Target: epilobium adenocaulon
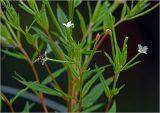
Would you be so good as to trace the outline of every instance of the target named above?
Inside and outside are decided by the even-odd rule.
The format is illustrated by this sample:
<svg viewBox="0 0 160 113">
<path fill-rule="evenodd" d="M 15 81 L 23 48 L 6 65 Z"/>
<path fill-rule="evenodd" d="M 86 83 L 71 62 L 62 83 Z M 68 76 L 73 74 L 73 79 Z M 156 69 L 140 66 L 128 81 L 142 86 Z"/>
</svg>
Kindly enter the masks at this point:
<svg viewBox="0 0 160 113">
<path fill-rule="evenodd" d="M 143 46 L 140 44 L 138 44 L 138 52 L 142 53 L 147 54 L 148 47 L 147 46 Z"/>
<path fill-rule="evenodd" d="M 73 28 L 74 26 L 74 24 L 70 21 L 68 22 L 66 23 L 68 24 L 63 23 L 64 26 L 68 28 Z"/>
</svg>

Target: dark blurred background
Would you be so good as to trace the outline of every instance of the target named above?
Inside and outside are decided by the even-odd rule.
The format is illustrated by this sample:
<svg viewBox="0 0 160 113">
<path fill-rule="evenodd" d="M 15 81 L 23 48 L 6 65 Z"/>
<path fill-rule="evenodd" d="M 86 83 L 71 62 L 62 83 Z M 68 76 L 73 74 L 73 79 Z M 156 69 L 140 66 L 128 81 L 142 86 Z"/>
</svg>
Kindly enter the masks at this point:
<svg viewBox="0 0 160 113">
<path fill-rule="evenodd" d="M 134 67 L 126 71 L 122 72 L 118 82 L 118 86 L 122 85 L 123 83 L 126 84 L 125 88 L 120 91 L 119 95 L 115 97 L 117 104 L 117 112 L 159 112 L 159 8 L 156 8 L 155 10 L 143 16 L 131 21 L 125 22 L 121 24 L 116 27 L 116 31 L 119 45 L 122 47 L 123 41 L 125 36 L 129 36 L 128 47 L 128 60 L 132 58 L 137 52 L 138 48 L 137 46 L 139 43 L 143 45 L 147 45 L 149 49 L 147 55 L 143 54 L 137 59 L 142 61 L 141 63 Z M 21 75 L 29 81 L 34 80 L 33 74 L 29 66 L 26 62 L 12 58 L 13 57 L 5 56 L 2 52 L 1 57 L 2 58 L 1 65 L 1 84 L 13 87 L 20 88 L 24 88 L 24 86 L 19 83 L 12 77 L 15 71 Z M 23 27 L 28 24 L 32 23 L 32 17 L 27 13 L 23 11 L 18 7 L 17 2 L 12 2 L 16 9 L 20 14 L 21 19 L 21 23 Z M 102 54 L 98 54 L 93 58 L 92 64 L 103 65 L 108 64 L 107 58 Z M 23 109 L 26 100 L 20 97 L 14 104 L 16 111 L 20 111 Z M 39 73 L 42 81 L 47 75 L 47 73 L 43 66 L 36 64 L 36 69 L 37 67 Z M 88 22 L 87 6 L 85 1 L 78 8 L 82 13 Z M 107 38 L 99 48 L 104 50 L 109 51 L 110 47 L 109 39 Z M 66 90 L 67 79 L 64 74 L 62 78 L 58 80 Z M 115 11 L 116 21 L 119 18 L 122 7 L 121 6 Z M 67 6 L 66 2 L 58 2 L 67 14 Z M 60 67 L 60 65 L 54 64 L 49 64 L 50 68 L 54 71 Z M 75 36 L 81 37 L 81 33 L 76 30 L 77 27 L 75 26 L 74 33 Z M 26 42 L 23 40 L 25 47 L 29 53 L 33 52 L 31 48 L 27 46 Z M 36 105 L 32 111 L 37 111 L 42 110 L 40 105 Z M 107 70 L 104 74 L 107 79 L 112 73 L 109 69 L 109 73 Z M 51 97 L 44 95 L 57 101 L 62 101 L 63 104 L 66 104 L 62 100 L 55 97 Z M 56 11 L 56 1 L 51 3 L 54 11 Z M 96 4 L 96 1 L 91 1 L 92 8 L 93 10 Z M 3 111 L 9 111 L 9 110 L 3 103 Z M 104 94 L 99 101 L 103 101 L 106 100 Z M 76 16 L 74 20 L 75 25 L 78 21 Z M 14 96 L 12 95 L 6 94 L 9 98 Z M 153 5 L 158 2 L 151 2 L 151 5 Z M 100 112 L 101 111 L 105 108 L 101 108 Z"/>
</svg>

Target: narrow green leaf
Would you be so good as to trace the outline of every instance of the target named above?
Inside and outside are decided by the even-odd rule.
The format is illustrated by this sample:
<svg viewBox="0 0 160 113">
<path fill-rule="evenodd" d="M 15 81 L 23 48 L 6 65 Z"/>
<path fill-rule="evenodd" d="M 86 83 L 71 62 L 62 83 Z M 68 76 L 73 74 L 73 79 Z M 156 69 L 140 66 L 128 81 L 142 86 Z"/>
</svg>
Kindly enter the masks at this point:
<svg viewBox="0 0 160 113">
<path fill-rule="evenodd" d="M 42 84 L 40 84 L 37 82 L 29 82 L 26 84 L 28 84 L 30 88 L 36 91 L 39 91 L 44 93 L 47 94 L 54 96 L 58 96 L 61 97 L 62 96 L 59 92 L 54 89 L 52 89 Z"/>
<path fill-rule="evenodd" d="M 101 1 L 98 1 L 95 8 L 91 22 L 92 21 L 94 24 L 97 20 L 97 17 L 99 17 L 100 13 L 102 10 L 102 8 Z"/>
<path fill-rule="evenodd" d="M 78 16 L 80 23 L 80 25 L 83 35 L 85 34 L 87 30 L 85 21 L 81 13 L 77 10 L 76 11 L 76 12 Z"/>
<path fill-rule="evenodd" d="M 93 84 L 98 78 L 102 73 L 104 70 L 99 70 L 101 71 L 97 71 L 97 72 L 84 86 L 82 92 L 82 97 L 84 97 L 87 93 Z"/>
<path fill-rule="evenodd" d="M 100 103 L 95 105 L 94 105 L 89 108 L 85 109 L 84 111 L 85 113 L 88 112 L 92 112 L 100 108 L 104 105 L 104 103 Z"/>
<path fill-rule="evenodd" d="M 124 18 L 127 12 L 126 13 L 127 9 L 127 5 L 126 0 L 123 6 L 123 8 L 121 14 L 121 19 Z"/>
<path fill-rule="evenodd" d="M 30 104 L 29 103 L 28 101 L 27 101 L 23 110 L 22 109 L 22 113 L 29 113 L 30 109 L 34 106 L 34 103 Z"/>
<path fill-rule="evenodd" d="M 15 96 L 9 101 L 13 104 L 14 101 L 26 92 L 29 88 L 27 87 L 17 92 Z"/>
<path fill-rule="evenodd" d="M 53 76 L 53 78 L 56 78 L 62 74 L 66 69 L 67 68 L 62 68 L 60 69 L 59 69 L 55 72 L 45 78 L 42 82 L 43 85 L 45 85 L 51 82 L 52 81 L 52 77 L 50 76 Z"/>
<path fill-rule="evenodd" d="M 15 57 L 15 58 L 24 60 L 25 59 L 24 55 L 18 52 L 13 52 L 6 50 L 1 49 L 0 51 L 1 51 L 10 56 Z"/>
<path fill-rule="evenodd" d="M 126 70 L 140 63 L 142 61 L 138 61 L 136 62 L 135 62 L 131 64 L 126 65 L 123 69 L 124 70 Z"/>
<path fill-rule="evenodd" d="M 109 87 L 105 82 L 105 80 L 102 74 L 100 77 L 99 77 L 105 91 L 106 96 L 110 96 L 110 91 Z"/>
<path fill-rule="evenodd" d="M 128 37 L 125 37 L 125 38 L 122 51 L 121 58 L 121 63 L 122 67 L 126 62 L 127 58 L 127 50 L 128 48 L 127 47 Z"/>
<path fill-rule="evenodd" d="M 88 79 L 92 74 L 103 69 L 107 68 L 111 66 L 111 64 L 110 64 L 108 65 L 107 65 L 97 68 L 91 70 L 89 69 L 85 72 L 83 74 L 83 79 L 84 81 Z"/>
<path fill-rule="evenodd" d="M 109 113 L 116 113 L 116 101 L 113 101 L 113 103 L 109 111 Z"/>
<path fill-rule="evenodd" d="M 97 85 L 92 88 L 88 95 L 85 96 L 83 100 L 82 106 L 84 109 L 89 107 L 93 105 L 99 98 L 102 94 L 104 90 L 105 89 L 101 87 L 103 87 L 102 84 L 103 83 L 98 83 Z M 112 83 L 113 79 L 112 76 L 110 79 L 109 77 L 106 81 L 105 79 L 105 84 L 109 85 L 108 86 Z"/>
<path fill-rule="evenodd" d="M 105 14 L 103 18 L 103 30 L 106 31 L 106 29 L 111 29 L 112 27 L 112 20 L 113 22 L 112 18 L 113 20 L 111 13 L 107 7 L 106 6 L 104 10 L 106 11 L 104 12 Z"/>
<path fill-rule="evenodd" d="M 63 33 L 59 24 L 54 14 L 50 5 L 49 1 L 45 1 L 46 3 L 46 5 L 52 20 L 59 33 L 60 33 L 62 37 L 65 37 L 64 33 Z"/>
<path fill-rule="evenodd" d="M 22 4 L 19 4 L 20 7 L 27 12 L 33 15 L 36 13 L 30 8 L 21 0 L 19 2 Z"/>
<path fill-rule="evenodd" d="M 104 51 L 104 53 L 108 59 L 110 63 L 114 66 L 114 63 L 112 59 L 109 55 L 109 54 Z"/>
</svg>

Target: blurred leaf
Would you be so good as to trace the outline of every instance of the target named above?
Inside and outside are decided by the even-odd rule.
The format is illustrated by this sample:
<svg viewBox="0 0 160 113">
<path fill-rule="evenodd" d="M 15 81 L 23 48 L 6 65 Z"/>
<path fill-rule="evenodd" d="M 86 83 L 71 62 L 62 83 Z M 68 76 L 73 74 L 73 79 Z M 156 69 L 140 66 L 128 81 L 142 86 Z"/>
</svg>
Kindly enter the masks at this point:
<svg viewBox="0 0 160 113">
<path fill-rule="evenodd" d="M 66 15 L 59 5 L 57 5 L 57 16 L 58 20 L 61 25 L 64 23 L 67 23 L 68 21 L 68 19 Z"/>
<path fill-rule="evenodd" d="M 18 27 L 20 23 L 19 15 L 12 5 L 11 5 L 8 1 L 6 5 L 4 5 L 6 9 L 6 13 L 5 14 L 8 20 L 8 22 L 14 26 Z"/>
<path fill-rule="evenodd" d="M 89 108 L 85 109 L 84 112 L 92 112 L 100 108 L 105 104 L 103 103 L 98 104 L 94 105 Z"/>
<path fill-rule="evenodd" d="M 27 1 L 29 5 L 33 10 L 38 12 L 39 11 L 36 3 L 36 0 L 29 0 Z"/>
<path fill-rule="evenodd" d="M 78 7 L 82 2 L 82 0 L 74 0 L 74 8 Z"/>
<path fill-rule="evenodd" d="M 10 102 L 13 104 L 14 101 L 26 92 L 29 88 L 27 87 L 24 89 L 19 90 L 13 98 L 11 98 Z"/>
<path fill-rule="evenodd" d="M 82 92 L 82 97 L 84 97 L 86 95 L 93 84 L 98 78 L 102 73 L 104 70 L 98 70 L 100 71 L 96 71 L 98 72 L 88 81 L 87 82 L 84 86 Z"/>
<path fill-rule="evenodd" d="M 113 101 L 113 103 L 110 109 L 109 108 L 109 113 L 116 113 L 116 101 Z"/>
<path fill-rule="evenodd" d="M 98 84 L 94 86 L 91 90 L 88 95 L 85 96 L 82 102 L 83 102 L 82 105 L 83 108 L 87 108 L 93 105 L 99 98 L 102 94 L 104 90 L 105 89 L 101 87 L 103 87 L 102 84 L 103 83 L 98 83 Z M 109 79 L 105 80 L 105 84 L 109 85 L 108 86 L 112 83 L 113 79 L 114 78 L 107 78 Z"/>
<path fill-rule="evenodd" d="M 1 49 L 0 51 L 1 51 L 10 56 L 15 57 L 15 58 L 24 60 L 25 59 L 24 55 L 18 52 L 13 52 L 6 50 Z"/>
<path fill-rule="evenodd" d="M 57 70 L 53 73 L 45 78 L 42 82 L 43 85 L 45 85 L 51 82 L 52 81 L 52 77 L 50 76 L 53 76 L 53 78 L 56 78 L 62 74 L 66 69 L 67 68 L 61 68 Z"/>
<path fill-rule="evenodd" d="M 103 19 L 103 30 L 106 31 L 106 29 L 111 29 L 112 27 L 112 23 L 113 19 L 111 13 L 107 7 L 105 7 L 105 11 L 106 11 L 104 16 Z"/>
<path fill-rule="evenodd" d="M 0 44 L 2 44 L 3 46 L 3 44 L 8 47 L 15 47 L 14 41 L 11 36 L 11 35 L 6 26 L 1 23 L 0 24 L 1 27 L 0 32 Z"/>
<path fill-rule="evenodd" d="M 30 109 L 34 106 L 34 103 L 30 104 L 29 103 L 28 101 L 27 101 L 23 110 L 22 113 L 29 113 Z"/>
<path fill-rule="evenodd" d="M 80 23 L 80 25 L 83 35 L 85 34 L 87 30 L 86 26 L 85 21 L 81 13 L 77 10 L 76 11 L 76 12 L 78 16 Z"/>
<path fill-rule="evenodd" d="M 91 21 L 94 23 L 97 21 L 97 17 L 99 17 L 101 13 L 99 13 L 103 10 L 102 9 L 101 1 L 97 1 L 97 3 L 94 11 L 93 16 Z"/>
<path fill-rule="evenodd" d="M 66 15 L 62 9 L 58 4 L 57 7 L 57 17 L 61 28 L 63 33 L 64 33 L 65 36 L 67 35 L 67 31 L 65 27 L 64 25 L 63 27 L 63 23 L 65 23 L 65 25 L 68 21 L 68 19 Z M 65 38 L 65 37 L 64 37 L 64 38 Z"/>
<path fill-rule="evenodd" d="M 0 94 L 0 111 L 2 111 L 2 96 Z"/>
</svg>

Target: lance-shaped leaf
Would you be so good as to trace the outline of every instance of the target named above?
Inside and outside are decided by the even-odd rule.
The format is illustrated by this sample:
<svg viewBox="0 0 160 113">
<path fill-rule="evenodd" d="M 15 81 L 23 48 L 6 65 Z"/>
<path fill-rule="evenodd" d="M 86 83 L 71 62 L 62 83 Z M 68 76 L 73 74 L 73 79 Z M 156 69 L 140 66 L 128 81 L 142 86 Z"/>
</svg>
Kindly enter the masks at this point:
<svg viewBox="0 0 160 113">
<path fill-rule="evenodd" d="M 42 82 L 43 85 L 45 85 L 49 83 L 52 81 L 52 77 L 54 78 L 56 78 L 61 75 L 66 70 L 66 68 L 62 68 L 57 70 L 57 71 L 51 74 L 52 74 L 45 78 Z M 53 76 L 51 77 L 51 76 Z"/>
<path fill-rule="evenodd" d="M 109 113 L 116 113 L 116 101 L 113 101 L 113 103 L 110 109 L 109 108 Z"/>
<path fill-rule="evenodd" d="M 107 97 L 110 96 L 110 91 L 109 87 L 106 83 L 104 78 L 102 74 L 100 77 L 99 77 L 103 87 L 105 91 L 105 93 Z"/>
<path fill-rule="evenodd" d="M 15 58 L 24 60 L 25 59 L 24 55 L 18 52 L 13 52 L 6 50 L 1 49 L 0 51 L 4 52 L 6 54 Z"/>
<path fill-rule="evenodd" d="M 80 23 L 80 25 L 83 35 L 85 34 L 87 30 L 85 21 L 81 13 L 77 10 L 76 11 L 76 12 L 78 16 Z"/>
<path fill-rule="evenodd" d="M 34 106 L 34 103 L 30 104 L 29 103 L 28 101 L 27 101 L 23 110 L 22 109 L 22 113 L 29 113 L 30 109 Z"/>
<path fill-rule="evenodd" d="M 13 104 L 14 101 L 19 97 L 25 93 L 29 88 L 27 87 L 23 89 L 19 91 L 18 91 L 14 97 L 15 98 L 13 98 L 9 101 Z"/>
<path fill-rule="evenodd" d="M 33 92 L 37 94 L 37 92 L 41 92 L 49 95 L 55 96 L 62 97 L 62 94 L 58 91 L 54 89 L 52 89 L 45 85 L 41 84 L 36 81 L 32 81 L 28 82 L 25 80 L 24 81 L 20 75 L 17 77 L 14 76 L 15 79 L 24 85 L 25 85 L 32 90 L 33 90 Z"/>
<path fill-rule="evenodd" d="M 105 70 L 103 69 L 98 71 L 97 72 L 84 86 L 82 92 L 82 97 L 84 97 L 87 93 L 93 84 L 98 78 L 101 74 L 102 76 L 102 72 Z"/>
<path fill-rule="evenodd" d="M 84 110 L 85 113 L 90 112 L 92 112 L 100 108 L 104 105 L 104 103 L 100 103 L 95 105 L 94 105 Z"/>
<path fill-rule="evenodd" d="M 82 0 L 74 0 L 74 8 L 78 7 L 82 2 Z"/>
<path fill-rule="evenodd" d="M 104 90 L 105 89 L 101 87 L 103 87 L 102 83 L 98 83 L 97 85 L 92 88 L 88 95 L 85 96 L 82 102 L 83 102 L 82 105 L 82 107 L 85 108 L 83 109 L 88 108 L 94 104 L 99 98 L 102 94 Z M 107 78 L 109 79 L 105 80 L 105 84 L 109 85 L 108 86 L 112 83 L 113 79 L 114 78 Z"/>
<path fill-rule="evenodd" d="M 126 62 L 127 58 L 127 47 L 128 37 L 125 37 L 125 38 L 122 51 L 121 57 L 120 61 L 121 59 L 121 63 L 122 67 Z"/>
</svg>

